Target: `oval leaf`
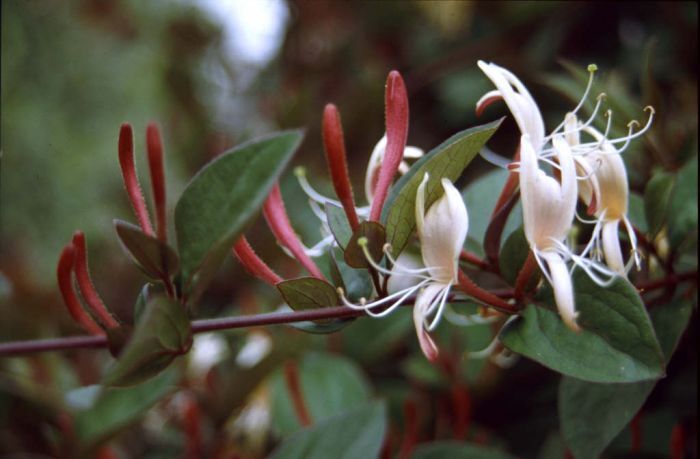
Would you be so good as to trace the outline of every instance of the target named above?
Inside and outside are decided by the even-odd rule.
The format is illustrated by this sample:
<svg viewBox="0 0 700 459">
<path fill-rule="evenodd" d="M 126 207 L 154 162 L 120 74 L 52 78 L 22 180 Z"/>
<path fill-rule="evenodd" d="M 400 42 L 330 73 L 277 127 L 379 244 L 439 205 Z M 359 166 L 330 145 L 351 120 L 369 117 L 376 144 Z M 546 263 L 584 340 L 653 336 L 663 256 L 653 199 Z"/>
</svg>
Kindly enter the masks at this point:
<svg viewBox="0 0 700 459">
<path fill-rule="evenodd" d="M 316 309 L 320 308 L 338 306 L 340 302 L 336 288 L 324 281 L 313 277 L 303 277 L 278 283 L 276 286 L 289 306 L 293 309 L 298 311 L 301 310 Z"/>
<path fill-rule="evenodd" d="M 574 293 L 582 331 L 578 333 L 571 331 L 555 311 L 530 305 L 524 310 L 523 315 L 508 323 L 501 332 L 500 339 L 510 349 L 534 360 L 558 372 L 584 380 L 595 382 L 634 382 L 662 377 L 664 373 L 662 354 L 644 305 L 635 288 L 625 279 L 618 277 L 609 287 L 599 287 L 582 270 L 577 270 L 573 277 Z"/>
<path fill-rule="evenodd" d="M 197 296 L 215 273 L 232 245 L 259 211 L 271 188 L 301 141 L 302 133 L 298 131 L 287 131 L 251 141 L 221 155 L 205 166 L 192 180 L 184 191 L 175 208 L 175 223 L 178 247 L 181 259 L 184 288 L 192 298 Z"/>
<path fill-rule="evenodd" d="M 336 354 L 316 352 L 309 352 L 297 359 L 300 390 L 311 419 L 316 423 L 346 412 L 369 401 L 371 389 L 360 367 L 354 361 Z M 280 436 L 285 437 L 297 431 L 302 427 L 296 414 L 282 369 L 280 368 L 270 378 L 272 426 Z"/>
<path fill-rule="evenodd" d="M 571 377 L 563 377 L 559 387 L 558 406 L 561 432 L 569 448 L 577 459 L 596 459 L 614 438 L 618 435 L 640 409 L 656 384 L 656 380 L 627 384 L 605 384 L 585 382 Z M 692 306 L 687 302 L 676 302 L 655 307 L 651 313 L 651 318 L 665 356 L 667 364 L 692 314 Z"/>
<path fill-rule="evenodd" d="M 387 241 L 391 244 L 393 257 L 397 257 L 406 245 L 415 227 L 415 201 L 417 189 L 426 172 L 430 174 L 431 179 L 426 188 L 426 209 L 443 194 L 440 178 L 447 178 L 454 182 L 459 178 L 463 171 L 493 134 L 499 126 L 502 120 L 479 126 L 457 133 L 432 150 L 413 165 L 409 171 L 393 186 L 384 206 L 381 220 L 386 224 Z"/>
<path fill-rule="evenodd" d="M 81 444 L 81 448 L 88 458 L 87 453 L 95 453 L 94 449 L 133 423 L 137 421 L 155 404 L 176 389 L 177 377 L 177 372 L 167 370 L 156 378 L 137 386 L 126 388 L 103 388 L 96 400 L 87 408 L 79 411 L 74 418 L 75 433 Z"/>
<path fill-rule="evenodd" d="M 131 257 L 136 264 L 143 270 L 145 274 L 153 279 L 167 279 L 176 274 L 179 268 L 179 260 L 177 255 L 173 249 L 168 245 L 156 238 L 148 235 L 135 225 L 119 220 L 114 220 L 114 225 L 118 236 L 123 248 Z"/>
<path fill-rule="evenodd" d="M 352 235 L 352 230 L 350 226 L 344 210 L 340 207 L 327 202 L 325 204 L 325 210 L 329 227 L 336 241 L 342 249 L 345 249 Z"/>
<path fill-rule="evenodd" d="M 383 402 L 375 402 L 318 423 L 309 428 L 304 429 L 286 439 L 273 453 L 270 457 L 278 459 L 325 459 L 331 457 L 338 457 L 341 451 L 343 459 L 362 459 L 378 457 L 383 441 L 386 428 L 386 408 Z"/>
<path fill-rule="evenodd" d="M 135 327 L 131 338 L 126 344 L 121 352 L 119 359 L 108 369 L 103 381 L 104 385 L 121 386 L 133 385 L 152 377 L 168 367 L 177 356 L 187 353 L 192 345 L 192 338 L 190 322 L 186 312 L 184 306 L 164 296 L 156 296 L 148 302 L 142 318 Z"/>
<path fill-rule="evenodd" d="M 384 228 L 380 223 L 366 221 L 361 223 L 347 244 L 344 254 L 344 258 L 347 265 L 353 268 L 369 268 L 370 266 L 365 255 L 363 248 L 358 244 L 358 240 L 363 237 L 367 239 L 367 248 L 374 261 L 379 262 L 384 255 L 383 248 L 386 241 L 386 234 Z"/>
</svg>

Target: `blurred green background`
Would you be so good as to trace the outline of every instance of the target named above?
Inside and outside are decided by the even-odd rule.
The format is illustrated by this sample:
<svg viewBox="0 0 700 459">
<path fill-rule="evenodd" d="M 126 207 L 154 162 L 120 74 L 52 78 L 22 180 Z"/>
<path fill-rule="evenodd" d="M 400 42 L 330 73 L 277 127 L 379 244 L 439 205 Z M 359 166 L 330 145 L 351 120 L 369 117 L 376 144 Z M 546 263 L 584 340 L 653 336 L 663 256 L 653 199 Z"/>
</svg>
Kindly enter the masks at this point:
<svg viewBox="0 0 700 459">
<path fill-rule="evenodd" d="M 631 189 L 640 194 L 656 168 L 675 171 L 697 152 L 697 3 L 689 2 L 586 3 L 582 2 L 326 2 L 318 1 L 114 0 L 2 0 L 0 227 L 0 334 L 3 341 L 77 333 L 56 291 L 55 268 L 59 253 L 77 228 L 87 233 L 93 278 L 106 303 L 120 316 L 128 318 L 144 278 L 120 249 L 112 224 L 113 217 L 134 221 L 121 181 L 116 148 L 119 125 L 126 120 L 135 126 L 137 166 L 149 200 L 144 144 L 146 122 L 158 121 L 165 143 L 170 214 L 187 180 L 213 156 L 251 137 L 285 128 L 304 127 L 307 135 L 294 163 L 305 165 L 316 188 L 330 192 L 321 145 L 320 122 L 323 105 L 333 101 L 341 110 L 353 184 L 361 192 L 366 160 L 383 131 L 383 90 L 387 72 L 397 68 L 406 80 L 411 106 L 410 144 L 428 150 L 455 132 L 478 123 L 473 104 L 491 85 L 475 65 L 479 59 L 501 64 L 517 74 L 533 93 L 550 125 L 574 104 L 577 84 L 565 65 L 583 69 L 591 62 L 599 65 L 598 86 L 608 93 L 620 129 L 631 119 L 645 119 L 641 108 L 652 103 L 659 114 L 651 133 L 629 151 Z M 508 411 L 512 416 L 506 430 L 518 431 L 509 444 L 516 451 L 535 451 L 543 441 L 555 411 L 535 423 L 528 420 L 540 406 L 525 403 L 506 388 L 480 388 L 487 394 L 474 403 L 481 423 L 496 425 Z M 254 282 L 229 259 L 206 296 L 199 317 L 272 309 L 281 302 L 274 291 Z M 297 229 L 308 246 L 319 238 L 318 229 L 290 170 L 283 183 L 285 201 Z M 300 273 L 298 267 L 280 251 L 260 221 L 248 235 L 261 256 L 286 277 Z M 371 379 L 382 373 L 362 351 L 347 345 L 363 334 L 342 333 L 341 338 L 313 338 L 313 345 L 336 347 L 364 366 Z M 516 127 L 509 117 L 489 145 L 495 151 L 509 156 L 516 143 Z M 459 183 L 465 185 L 493 167 L 479 157 Z M 535 380 L 545 371 L 526 364 L 515 369 L 521 383 Z M 396 316 L 386 320 L 407 324 L 394 336 L 412 340 L 409 321 Z M 555 385 L 545 385 L 533 396 L 549 404 Z M 485 121 L 507 114 L 504 106 L 488 109 Z M 88 372 L 77 379 L 84 383 L 95 383 L 96 374 Z M 376 385 L 393 385 L 395 381 L 376 379 Z"/>
</svg>

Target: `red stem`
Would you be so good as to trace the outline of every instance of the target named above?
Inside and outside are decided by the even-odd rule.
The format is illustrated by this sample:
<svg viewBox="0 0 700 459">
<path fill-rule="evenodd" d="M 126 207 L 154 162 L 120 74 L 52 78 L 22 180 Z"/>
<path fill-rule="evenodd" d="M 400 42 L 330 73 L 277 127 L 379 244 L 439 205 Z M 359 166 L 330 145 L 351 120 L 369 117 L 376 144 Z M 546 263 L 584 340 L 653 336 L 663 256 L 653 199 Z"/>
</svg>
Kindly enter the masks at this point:
<svg viewBox="0 0 700 459">
<path fill-rule="evenodd" d="M 392 70 L 388 76 L 386 86 L 385 99 L 387 144 L 370 210 L 370 221 L 379 221 L 384 203 L 388 194 L 388 190 L 401 162 L 407 141 L 409 118 L 408 98 L 404 82 L 398 71 Z"/>
<path fill-rule="evenodd" d="M 517 308 L 490 292 L 480 288 L 461 270 L 458 270 L 458 285 L 460 289 L 473 298 L 501 311 L 509 313 L 517 313 Z"/>
<path fill-rule="evenodd" d="M 147 152 L 156 217 L 156 229 L 157 237 L 163 242 L 167 243 L 166 199 L 166 190 L 164 170 L 163 149 L 160 134 L 156 123 L 150 122 L 147 127 L 146 138 L 147 142 Z"/>
<path fill-rule="evenodd" d="M 73 319 L 89 333 L 92 335 L 102 335 L 105 333 L 88 313 L 83 308 L 75 292 L 71 275 L 75 259 L 75 250 L 72 244 L 65 246 L 61 253 L 57 267 L 57 277 L 59 288 L 66 306 Z"/>
<path fill-rule="evenodd" d="M 518 274 L 515 284 L 514 294 L 516 301 L 520 302 L 524 298 L 525 291 L 531 278 L 538 268 L 536 260 L 532 251 L 529 251 L 527 258 Z"/>
<path fill-rule="evenodd" d="M 405 424 L 405 431 L 402 443 L 401 444 L 398 457 L 402 459 L 408 459 L 410 456 L 415 446 L 418 442 L 418 423 L 416 402 L 408 398 L 404 403 L 403 408 Z"/>
<path fill-rule="evenodd" d="M 233 245 L 233 252 L 247 272 L 274 287 L 278 283 L 283 281 L 284 279 L 274 272 L 254 251 L 245 237 L 243 236 Z"/>
<path fill-rule="evenodd" d="M 685 446 L 686 438 L 686 433 L 682 423 L 677 423 L 673 428 L 671 434 L 669 453 L 669 459 L 683 459 L 684 455 Z"/>
<path fill-rule="evenodd" d="M 279 185 L 275 183 L 263 207 L 263 212 L 268 225 L 280 244 L 290 250 L 295 257 L 306 269 L 313 276 L 322 280 L 326 280 L 317 266 L 305 252 L 299 239 L 292 227 L 285 209 L 280 190 Z"/>
<path fill-rule="evenodd" d="M 309 413 L 306 407 L 301 389 L 297 366 L 295 362 L 290 360 L 284 363 L 284 375 L 287 386 L 295 412 L 299 421 L 302 426 L 307 427 L 311 425 L 312 421 Z"/>
<path fill-rule="evenodd" d="M 467 251 L 463 249 L 460 254 L 460 259 L 477 267 L 484 270 L 491 270 L 491 265 L 487 261 L 483 260 L 475 254 Z"/>
<path fill-rule="evenodd" d="M 331 104 L 327 104 L 324 110 L 322 123 L 323 131 L 323 140 L 328 164 L 335 191 L 345 211 L 348 221 L 353 232 L 359 227 L 359 220 L 356 211 L 352 188 L 349 177 L 343 131 L 339 113 L 335 105 Z"/>
<path fill-rule="evenodd" d="M 92 311 L 99 319 L 105 327 L 110 328 L 119 327 L 118 323 L 110 313 L 95 288 L 89 273 L 86 242 L 84 233 L 80 231 L 76 231 L 73 236 L 72 242 L 75 250 L 75 256 L 74 265 L 77 282 L 81 293 L 87 304 Z"/>
<path fill-rule="evenodd" d="M 133 134 L 131 125 L 124 123 L 121 127 L 119 136 L 118 149 L 120 165 L 124 182 L 128 196 L 140 226 L 145 233 L 151 236 L 155 236 L 150 220 L 143 193 L 138 180 L 135 169 L 133 147 Z"/>
</svg>

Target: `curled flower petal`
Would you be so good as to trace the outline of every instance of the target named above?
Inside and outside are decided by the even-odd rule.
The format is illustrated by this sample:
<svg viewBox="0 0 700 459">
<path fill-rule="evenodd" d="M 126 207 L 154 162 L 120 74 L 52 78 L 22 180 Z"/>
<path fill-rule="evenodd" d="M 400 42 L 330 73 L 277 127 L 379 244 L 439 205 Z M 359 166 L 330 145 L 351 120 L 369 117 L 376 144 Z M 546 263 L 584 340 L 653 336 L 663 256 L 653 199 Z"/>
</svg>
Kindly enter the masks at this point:
<svg viewBox="0 0 700 459">
<path fill-rule="evenodd" d="M 567 326 L 577 332 L 581 330 L 576 321 L 578 314 L 575 310 L 574 296 L 572 282 L 569 271 L 565 262 L 558 253 L 552 252 L 543 252 L 541 255 L 547 265 L 552 282 L 556 304 L 560 315 Z"/>
</svg>

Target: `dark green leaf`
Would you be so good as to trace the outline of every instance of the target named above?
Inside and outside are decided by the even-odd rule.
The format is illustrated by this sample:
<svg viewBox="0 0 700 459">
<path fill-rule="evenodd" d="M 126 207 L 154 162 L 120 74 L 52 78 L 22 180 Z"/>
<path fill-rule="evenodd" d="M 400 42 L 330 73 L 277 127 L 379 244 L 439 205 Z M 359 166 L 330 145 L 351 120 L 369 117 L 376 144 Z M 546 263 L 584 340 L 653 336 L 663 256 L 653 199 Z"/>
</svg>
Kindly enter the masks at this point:
<svg viewBox="0 0 700 459">
<path fill-rule="evenodd" d="M 348 266 L 355 268 L 367 268 L 371 265 L 368 262 L 363 249 L 358 242 L 362 238 L 367 238 L 367 248 L 373 260 L 378 263 L 384 255 L 383 248 L 386 241 L 386 233 L 384 228 L 380 223 L 366 221 L 361 223 L 347 244 L 344 254 L 344 259 Z"/>
<path fill-rule="evenodd" d="M 490 447 L 467 443 L 462 443 L 454 441 L 439 441 L 437 442 L 429 443 L 418 446 L 410 457 L 413 459 L 441 459 L 445 458 L 456 459 L 512 459 L 515 457 L 500 450 Z"/>
<path fill-rule="evenodd" d="M 158 296 L 151 299 L 147 304 L 142 319 L 136 324 L 131 338 L 122 351 L 118 360 L 108 369 L 102 384 L 117 386 L 133 385 L 152 377 L 170 365 L 177 356 L 184 354 L 188 351 L 192 343 L 192 336 L 189 318 L 183 306 L 169 298 L 162 296 Z"/>
<path fill-rule="evenodd" d="M 337 242 L 342 249 L 345 249 L 352 235 L 352 230 L 349 224 L 347 217 L 343 208 L 330 203 L 325 203 L 325 209 L 329 227 Z"/>
<path fill-rule="evenodd" d="M 99 445 L 142 417 L 152 406 L 176 389 L 178 375 L 177 371 L 165 371 L 155 378 L 137 386 L 126 388 L 103 388 L 101 393 L 89 408 L 77 412 L 74 418 L 75 433 L 81 444 L 84 451 L 87 452 Z"/>
<path fill-rule="evenodd" d="M 532 305 L 528 306 L 521 316 L 508 323 L 501 332 L 500 340 L 510 349 L 534 360 L 558 372 L 584 380 L 596 382 L 634 382 L 662 377 L 664 373 L 662 354 L 644 305 L 635 288 L 625 279 L 618 277 L 609 287 L 599 287 L 582 270 L 576 270 L 573 277 L 574 293 L 582 331 L 578 333 L 571 331 L 554 311 Z"/>
<path fill-rule="evenodd" d="M 677 173 L 675 184 L 668 203 L 667 218 L 668 216 L 669 241 L 673 247 L 677 247 L 688 238 L 697 239 L 698 215 L 698 166 L 697 155 Z"/>
<path fill-rule="evenodd" d="M 514 285 L 518 275 L 524 264 L 529 254 L 530 250 L 529 244 L 525 236 L 524 229 L 521 227 L 515 231 L 508 237 L 503 245 L 499 258 L 500 273 L 504 279 L 512 285 Z"/>
<path fill-rule="evenodd" d="M 115 358 L 119 356 L 124 347 L 131 337 L 133 330 L 133 326 L 129 325 L 122 325 L 117 327 L 107 329 L 106 332 L 108 343 L 108 349 L 111 355 Z"/>
<path fill-rule="evenodd" d="M 456 134 L 432 150 L 413 165 L 409 171 L 394 185 L 384 206 L 381 221 L 386 223 L 387 240 L 392 246 L 392 253 L 396 258 L 404 248 L 415 227 L 415 200 L 417 190 L 426 172 L 430 174 L 431 179 L 426 187 L 426 198 L 425 203 L 427 208 L 444 193 L 439 180 L 444 177 L 454 182 L 458 179 L 464 170 L 499 126 L 502 120 L 471 128 Z"/>
<path fill-rule="evenodd" d="M 650 180 L 647 184 L 645 189 L 644 196 L 645 213 L 649 232 L 654 237 L 661 229 L 665 221 L 668 203 L 673 187 L 674 179 L 672 175 L 662 171 L 658 171 Z"/>
<path fill-rule="evenodd" d="M 602 384 L 586 382 L 570 377 L 563 377 L 560 385 L 558 402 L 561 431 L 570 449 L 577 459 L 597 458 L 639 410 L 655 386 L 656 381 L 645 381 L 629 384 Z M 656 307 L 651 311 L 651 318 L 667 362 L 668 362 L 690 318 L 693 309 L 689 303 L 680 301 Z"/>
<path fill-rule="evenodd" d="M 124 249 L 131 257 L 136 264 L 142 269 L 145 274 L 153 279 L 168 279 L 176 274 L 179 268 L 179 260 L 177 255 L 171 247 L 154 237 L 150 236 L 145 233 L 138 227 L 127 222 L 119 220 L 114 220 L 114 224 L 116 231 Z"/>
<path fill-rule="evenodd" d="M 315 353 L 306 353 L 299 362 L 298 369 L 300 384 L 302 395 L 310 415 L 314 422 L 319 422 L 330 417 L 341 414 L 366 402 L 370 395 L 370 390 L 365 378 L 357 364 L 346 358 L 329 354 Z M 278 433 L 285 436 L 296 431 L 301 427 L 289 396 L 289 390 L 286 384 L 282 371 L 278 370 L 272 377 L 272 398 L 273 424 Z"/>
<path fill-rule="evenodd" d="M 383 442 L 386 429 L 386 408 L 383 402 L 375 402 L 346 412 L 345 413 L 315 424 L 309 428 L 304 429 L 286 439 L 272 454 L 271 458 L 298 459 L 326 459 L 330 457 L 346 459 L 365 459 L 378 457 Z"/>
<path fill-rule="evenodd" d="M 276 286 L 289 306 L 296 311 L 329 307 L 338 306 L 340 302 L 336 288 L 324 281 L 313 277 L 303 277 L 299 278 L 280 282 Z"/>
<path fill-rule="evenodd" d="M 204 167 L 190 182 L 176 205 L 175 219 L 178 247 L 181 259 L 184 289 L 192 297 L 196 297 L 214 274 L 235 241 L 259 211 L 270 190 L 301 141 L 302 135 L 300 131 L 287 131 L 251 141 L 221 155 Z"/>
</svg>

